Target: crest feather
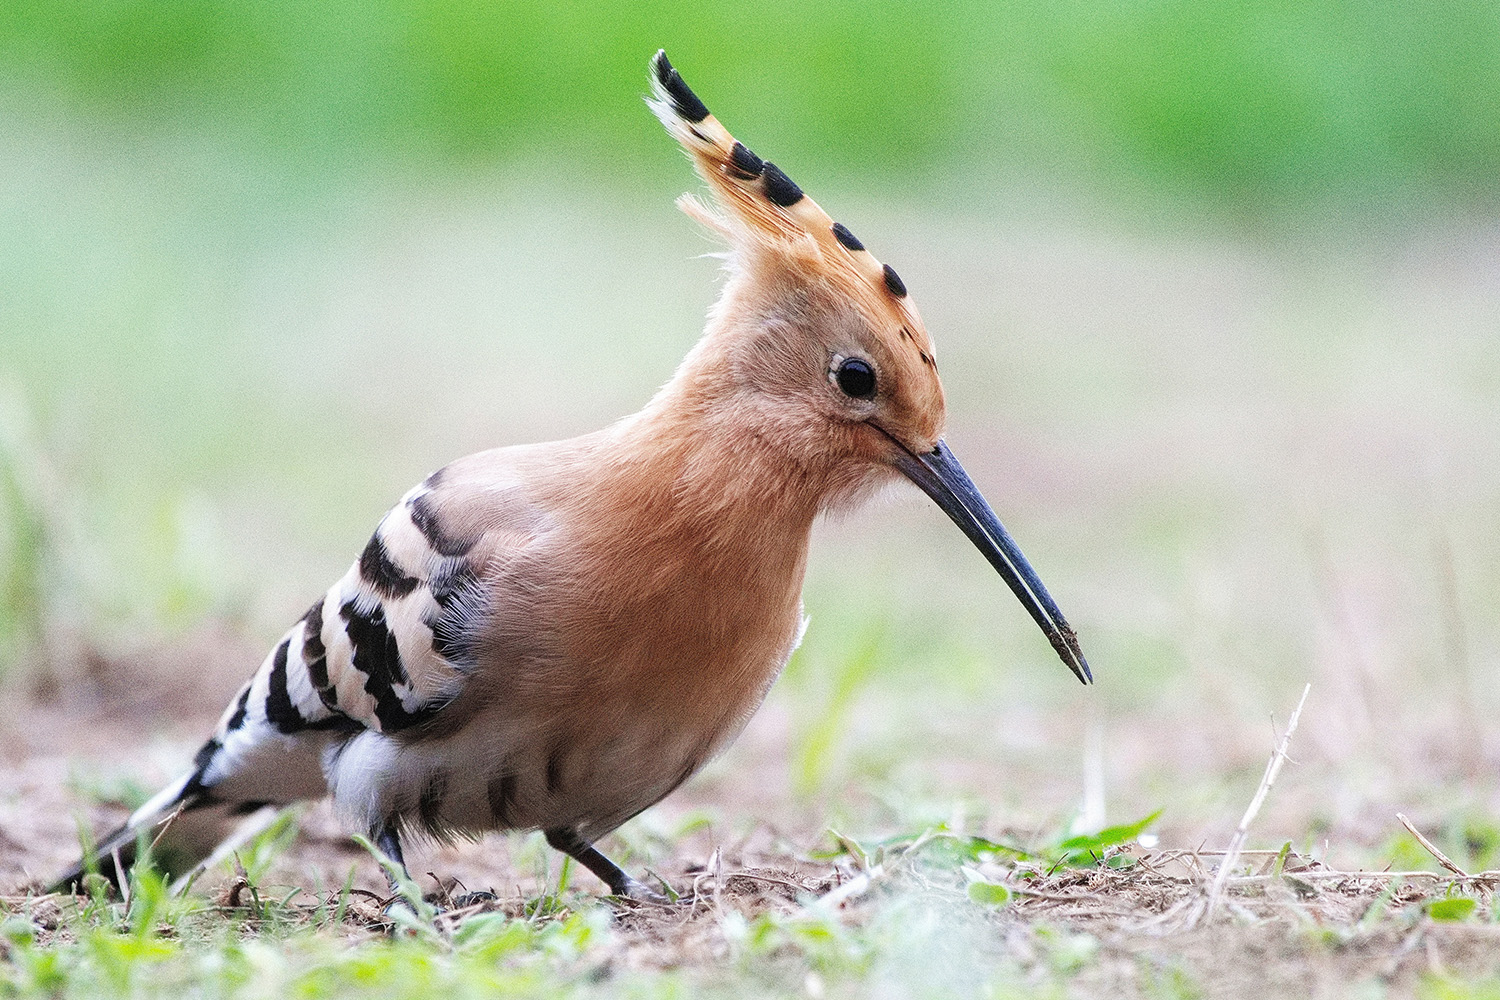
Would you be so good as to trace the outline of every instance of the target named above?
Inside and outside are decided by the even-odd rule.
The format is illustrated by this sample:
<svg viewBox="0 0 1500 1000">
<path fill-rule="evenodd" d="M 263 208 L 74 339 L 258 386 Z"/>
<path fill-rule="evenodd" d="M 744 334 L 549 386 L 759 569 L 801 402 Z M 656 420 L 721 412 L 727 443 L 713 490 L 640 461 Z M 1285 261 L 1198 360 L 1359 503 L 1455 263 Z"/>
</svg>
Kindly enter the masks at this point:
<svg viewBox="0 0 1500 1000">
<path fill-rule="evenodd" d="M 647 104 L 688 154 L 700 176 L 708 183 L 715 203 L 729 217 L 713 227 L 722 231 L 727 227 L 738 237 L 773 242 L 803 243 L 811 236 L 821 248 L 838 246 L 833 233 L 833 220 L 776 164 L 763 160 L 737 139 L 714 117 L 669 61 L 664 51 L 658 51 L 651 61 L 652 96 Z M 878 278 L 880 267 L 872 259 L 864 269 Z M 697 202 L 695 207 L 682 206 L 696 218 L 705 207 Z"/>
<path fill-rule="evenodd" d="M 756 155 L 722 125 L 669 61 L 663 49 L 658 51 L 650 62 L 652 94 L 646 103 L 683 148 L 711 191 L 712 205 L 692 195 L 684 195 L 676 202 L 689 217 L 723 236 L 735 252 L 755 252 L 797 257 L 805 265 L 810 255 L 828 278 L 842 283 L 860 300 L 877 294 L 891 310 L 920 330 L 920 320 L 903 284 L 892 269 L 878 261 L 847 228 L 836 222 L 777 165 Z"/>
</svg>

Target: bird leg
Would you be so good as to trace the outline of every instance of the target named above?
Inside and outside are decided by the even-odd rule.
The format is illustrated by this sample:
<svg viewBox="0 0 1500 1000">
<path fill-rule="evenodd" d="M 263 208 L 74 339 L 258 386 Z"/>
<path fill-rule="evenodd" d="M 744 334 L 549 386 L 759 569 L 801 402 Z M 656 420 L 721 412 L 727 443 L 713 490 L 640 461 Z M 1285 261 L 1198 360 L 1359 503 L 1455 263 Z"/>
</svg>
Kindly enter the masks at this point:
<svg viewBox="0 0 1500 1000">
<path fill-rule="evenodd" d="M 397 864 L 410 877 L 404 858 L 398 832 L 394 824 L 388 823 L 374 832 L 373 842 L 389 859 Z M 447 905 L 453 909 L 461 910 L 475 905 L 493 902 L 499 899 L 494 892 L 476 891 L 449 898 Z M 387 912 L 395 906 L 410 906 L 401 895 L 397 881 L 391 872 L 386 871 L 389 892 L 395 897 L 387 907 Z M 447 907 L 438 906 L 437 913 L 447 912 Z"/>
<path fill-rule="evenodd" d="M 373 833 L 373 842 L 388 859 L 398 865 L 409 878 L 410 874 L 407 870 L 397 828 L 393 823 L 388 822 Z M 399 893 L 399 887 L 396 879 L 390 871 L 385 872 L 390 891 L 394 894 Z"/>
<path fill-rule="evenodd" d="M 394 823 L 389 821 L 373 831 L 372 841 L 382 853 L 410 879 L 410 874 L 406 866 L 397 828 Z M 415 918 L 418 914 L 418 907 L 402 893 L 394 872 L 382 864 L 391 897 L 382 911 L 384 916 L 389 917 L 398 909 L 402 909 Z M 396 934 L 401 924 L 392 924 L 391 933 Z"/>
<path fill-rule="evenodd" d="M 573 827 L 563 827 L 546 830 L 545 835 L 549 845 L 573 858 L 606 883 L 614 896 L 642 901 L 667 902 L 666 898 L 635 879 L 624 871 L 579 834 Z"/>
</svg>

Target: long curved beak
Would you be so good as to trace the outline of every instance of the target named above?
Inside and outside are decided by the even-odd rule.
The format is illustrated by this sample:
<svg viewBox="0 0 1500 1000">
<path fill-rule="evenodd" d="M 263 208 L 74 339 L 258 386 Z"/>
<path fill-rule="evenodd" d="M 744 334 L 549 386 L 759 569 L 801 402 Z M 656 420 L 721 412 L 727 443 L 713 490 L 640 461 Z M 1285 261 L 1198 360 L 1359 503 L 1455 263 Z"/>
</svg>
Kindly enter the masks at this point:
<svg viewBox="0 0 1500 1000">
<path fill-rule="evenodd" d="M 931 452 L 917 455 L 898 442 L 899 450 L 894 465 L 932 498 L 969 538 L 998 572 L 1045 634 L 1062 661 L 1085 684 L 1091 682 L 1092 676 L 1075 634 L 1020 549 L 944 442 L 940 441 Z"/>
</svg>

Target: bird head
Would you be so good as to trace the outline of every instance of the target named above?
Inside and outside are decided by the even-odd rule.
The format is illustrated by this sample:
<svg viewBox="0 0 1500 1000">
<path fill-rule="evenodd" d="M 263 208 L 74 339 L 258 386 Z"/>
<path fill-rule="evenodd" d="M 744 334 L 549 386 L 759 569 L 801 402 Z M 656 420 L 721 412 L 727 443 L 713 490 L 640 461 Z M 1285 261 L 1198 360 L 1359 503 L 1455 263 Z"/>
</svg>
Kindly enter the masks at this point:
<svg viewBox="0 0 1500 1000">
<path fill-rule="evenodd" d="M 834 220 L 774 163 L 764 160 L 728 132 L 660 51 L 651 59 L 651 108 L 688 155 L 709 189 L 710 201 L 684 194 L 678 206 L 728 243 L 726 288 L 711 313 L 707 332 L 679 370 L 677 382 L 700 388 L 700 397 L 713 399 L 713 411 L 778 444 L 787 461 L 846 473 L 844 486 L 875 482 L 899 473 L 917 484 L 951 517 L 998 571 L 1042 629 L 1064 663 L 1085 683 L 1092 679 L 1074 633 L 1030 565 L 942 439 L 947 411 L 932 340 L 903 281 L 892 266 L 880 262 L 846 226 Z"/>
</svg>

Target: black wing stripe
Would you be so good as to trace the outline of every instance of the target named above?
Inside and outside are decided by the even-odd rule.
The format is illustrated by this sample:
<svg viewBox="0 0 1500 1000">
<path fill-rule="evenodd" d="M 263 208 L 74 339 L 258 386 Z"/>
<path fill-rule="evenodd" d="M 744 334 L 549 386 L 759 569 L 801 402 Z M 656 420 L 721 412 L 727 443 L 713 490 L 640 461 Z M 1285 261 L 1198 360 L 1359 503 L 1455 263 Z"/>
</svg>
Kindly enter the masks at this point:
<svg viewBox="0 0 1500 1000">
<path fill-rule="evenodd" d="M 304 618 L 303 660 L 306 665 L 309 681 L 325 707 L 332 711 L 339 711 L 336 688 L 329 681 L 326 647 L 322 639 L 324 598 L 315 602 Z"/>
<path fill-rule="evenodd" d="M 227 721 L 224 728 L 226 733 L 235 731 L 240 728 L 244 721 L 248 710 L 248 701 L 251 688 L 251 683 L 246 683 L 241 690 L 233 713 Z M 200 756 L 210 748 L 208 744 L 200 752 Z M 199 767 L 203 766 L 204 762 L 197 762 Z M 216 745 L 215 741 L 210 742 Z"/>
<path fill-rule="evenodd" d="M 360 576 L 379 593 L 387 597 L 401 597 L 411 593 L 420 583 L 416 577 L 405 575 L 390 558 L 378 530 L 371 538 L 359 560 Z"/>
<path fill-rule="evenodd" d="M 265 707 L 266 721 L 283 733 L 294 733 L 305 727 L 305 721 L 289 696 L 287 678 L 287 665 L 290 637 L 283 639 L 275 650 L 272 668 L 269 675 Z"/>
<path fill-rule="evenodd" d="M 425 494 L 419 494 L 409 500 L 407 505 L 411 522 L 417 527 L 433 550 L 443 557 L 454 558 L 466 555 L 473 547 L 477 540 L 473 537 L 455 537 L 447 534 L 439 523 L 435 510 Z"/>
<path fill-rule="evenodd" d="M 394 688 L 398 685 L 405 686 L 409 684 L 395 636 L 388 627 L 383 607 L 378 604 L 367 613 L 361 610 L 353 599 L 343 605 L 340 610 L 353 650 L 352 667 L 365 675 L 364 689 L 376 702 L 376 716 L 383 732 L 395 732 L 425 721 L 441 709 L 443 702 L 423 706 L 414 711 L 408 711 Z"/>
</svg>

